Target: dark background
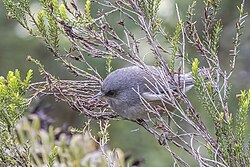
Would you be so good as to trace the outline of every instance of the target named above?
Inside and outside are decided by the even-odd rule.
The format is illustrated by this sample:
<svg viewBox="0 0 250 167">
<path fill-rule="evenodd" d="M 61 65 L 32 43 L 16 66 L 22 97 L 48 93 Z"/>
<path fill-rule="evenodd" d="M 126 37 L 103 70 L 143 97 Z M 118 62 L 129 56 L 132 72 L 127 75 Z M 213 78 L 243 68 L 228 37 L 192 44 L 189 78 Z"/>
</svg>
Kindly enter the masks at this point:
<svg viewBox="0 0 250 167">
<path fill-rule="evenodd" d="M 42 41 L 32 37 L 15 21 L 8 19 L 2 1 L 0 1 L 0 75 L 5 76 L 11 70 L 19 69 L 23 75 L 30 69 L 34 69 L 34 76 L 33 81 L 42 81 L 36 66 L 25 60 L 29 54 L 34 58 L 38 59 L 41 63 L 45 65 L 45 69 L 61 79 L 75 79 L 72 75 L 63 68 L 61 64 L 55 61 Z M 173 164 L 169 154 L 155 141 L 153 137 L 135 124 L 127 121 L 112 121 L 110 129 L 110 146 L 114 148 L 118 147 L 123 149 L 127 153 L 136 158 L 145 160 L 144 166 L 172 166 Z M 237 100 L 234 96 L 243 89 L 249 89 L 250 85 L 250 55 L 250 17 L 247 17 L 243 35 L 241 39 L 241 51 L 237 61 L 236 70 L 231 78 L 232 86 L 232 92 L 230 98 L 230 111 L 235 112 L 237 108 Z M 222 34 L 220 42 L 219 53 L 220 62 L 224 69 L 228 69 L 229 51 L 231 49 L 233 36 L 235 35 L 235 24 L 238 14 L 236 6 L 239 6 L 241 1 L 232 0 L 222 1 L 221 9 L 218 14 L 218 19 L 220 17 L 224 28 Z M 66 104 L 54 101 L 53 97 L 48 97 L 40 99 L 33 103 L 33 107 L 38 104 L 49 106 L 50 114 L 56 121 L 57 127 L 65 124 L 76 127 L 81 127 L 85 119 L 83 115 L 69 109 Z M 162 0 L 162 5 L 159 14 L 164 22 L 167 30 L 171 33 L 176 25 L 177 19 L 175 7 L 175 3 L 177 3 L 182 16 L 184 19 L 188 4 L 192 1 L 184 0 Z M 98 69 L 101 74 L 105 77 L 106 73 L 104 69 L 105 61 L 98 59 L 94 59 L 90 60 Z M 203 8 L 202 1 L 199 1 L 196 8 L 197 12 L 196 17 L 198 22 L 197 25 L 202 28 L 201 20 Z M 127 65 L 113 60 L 112 65 L 117 68 Z M 194 96 L 189 96 L 194 105 L 202 110 Z M 189 55 L 194 56 L 199 55 L 192 48 L 188 48 Z M 36 9 L 39 5 L 37 1 L 32 1 L 32 8 Z M 213 128 L 210 124 L 209 120 L 203 120 L 209 127 Z M 249 12 L 250 6 L 249 1 L 245 9 Z M 140 30 L 134 27 L 134 32 L 140 33 Z M 188 95 L 192 95 L 195 91 L 191 91 Z M 67 41 L 61 44 L 67 46 Z M 201 115 L 206 115 L 206 113 L 201 113 Z M 152 62 L 149 58 L 148 63 Z M 145 49 L 141 52 L 147 52 Z M 81 68 L 81 64 L 78 66 Z"/>
</svg>

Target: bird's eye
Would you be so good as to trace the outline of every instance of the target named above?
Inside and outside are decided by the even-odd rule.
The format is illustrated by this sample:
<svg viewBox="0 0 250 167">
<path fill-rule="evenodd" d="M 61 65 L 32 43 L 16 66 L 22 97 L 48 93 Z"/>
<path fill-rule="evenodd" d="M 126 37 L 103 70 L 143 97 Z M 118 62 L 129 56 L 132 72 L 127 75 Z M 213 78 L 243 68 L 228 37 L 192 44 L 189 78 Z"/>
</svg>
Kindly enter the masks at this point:
<svg viewBox="0 0 250 167">
<path fill-rule="evenodd" d="M 104 95 L 109 96 L 114 96 L 115 95 L 115 91 L 114 90 L 110 90 Z"/>
</svg>

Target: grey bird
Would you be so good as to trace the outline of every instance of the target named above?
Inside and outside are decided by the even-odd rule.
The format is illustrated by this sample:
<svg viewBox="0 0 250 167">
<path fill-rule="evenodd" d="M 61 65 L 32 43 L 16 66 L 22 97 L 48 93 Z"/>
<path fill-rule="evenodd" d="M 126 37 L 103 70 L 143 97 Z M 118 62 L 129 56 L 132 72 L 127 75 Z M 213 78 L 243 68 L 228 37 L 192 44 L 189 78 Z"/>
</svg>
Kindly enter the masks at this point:
<svg viewBox="0 0 250 167">
<path fill-rule="evenodd" d="M 174 94 L 177 87 L 170 82 L 168 77 L 164 76 L 162 68 L 158 67 L 150 66 L 146 66 L 146 68 L 141 68 L 137 66 L 130 66 L 132 67 L 127 67 L 116 70 L 109 74 L 104 80 L 102 84 L 100 93 L 97 94 L 101 99 L 106 101 L 109 105 L 113 111 L 117 112 L 120 116 L 126 119 L 132 120 L 143 119 L 147 119 L 149 115 L 149 109 L 146 104 L 152 105 L 152 107 L 166 103 L 165 105 L 168 111 L 172 112 L 175 108 L 168 99 L 172 94 Z M 174 77 L 175 82 L 178 83 L 180 90 L 185 88 L 185 92 L 191 89 L 193 85 L 193 81 L 192 72 L 184 74 L 175 74 Z"/>
</svg>

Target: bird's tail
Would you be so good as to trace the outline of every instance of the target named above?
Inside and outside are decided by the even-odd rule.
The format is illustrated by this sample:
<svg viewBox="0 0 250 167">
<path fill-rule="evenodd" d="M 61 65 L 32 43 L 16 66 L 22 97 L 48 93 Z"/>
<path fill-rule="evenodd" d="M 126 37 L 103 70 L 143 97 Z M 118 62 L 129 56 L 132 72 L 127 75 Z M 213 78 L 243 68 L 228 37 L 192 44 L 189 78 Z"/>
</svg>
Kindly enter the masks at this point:
<svg viewBox="0 0 250 167">
<path fill-rule="evenodd" d="M 190 73 L 180 74 L 175 74 L 174 78 L 177 83 L 181 88 L 182 88 L 186 87 L 185 88 L 186 91 L 190 90 L 193 86 L 194 85 L 194 81 L 193 77 L 192 72 L 188 72 Z M 205 80 L 208 80 L 211 76 L 211 74 L 209 68 L 202 68 L 204 69 L 199 69 L 198 73 L 199 75 L 204 77 Z"/>
</svg>

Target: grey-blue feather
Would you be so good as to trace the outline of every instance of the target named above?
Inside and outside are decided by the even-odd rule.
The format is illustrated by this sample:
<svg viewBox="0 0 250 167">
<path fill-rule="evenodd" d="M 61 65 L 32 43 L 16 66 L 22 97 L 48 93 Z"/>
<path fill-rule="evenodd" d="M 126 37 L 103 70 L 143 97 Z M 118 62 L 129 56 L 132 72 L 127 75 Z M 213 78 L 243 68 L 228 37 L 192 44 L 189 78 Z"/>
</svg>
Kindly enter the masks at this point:
<svg viewBox="0 0 250 167">
<path fill-rule="evenodd" d="M 142 68 L 135 66 L 130 66 L 132 67 L 127 67 L 116 70 L 111 73 L 104 79 L 101 89 L 102 99 L 106 100 L 110 107 L 122 117 L 133 120 L 138 119 L 143 119 L 148 117 L 148 110 L 144 103 L 142 99 L 151 104 L 160 104 L 162 103 L 161 99 L 168 96 L 166 95 L 169 91 L 173 91 L 177 88 L 169 81 L 169 79 L 159 67 L 146 66 L 146 68 Z M 183 90 L 184 86 L 187 92 L 193 85 L 193 81 L 191 73 L 186 74 L 176 74 L 174 77 L 176 82 L 179 83 L 179 87 Z M 174 110 L 170 103 L 169 110 Z"/>
</svg>

